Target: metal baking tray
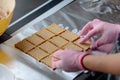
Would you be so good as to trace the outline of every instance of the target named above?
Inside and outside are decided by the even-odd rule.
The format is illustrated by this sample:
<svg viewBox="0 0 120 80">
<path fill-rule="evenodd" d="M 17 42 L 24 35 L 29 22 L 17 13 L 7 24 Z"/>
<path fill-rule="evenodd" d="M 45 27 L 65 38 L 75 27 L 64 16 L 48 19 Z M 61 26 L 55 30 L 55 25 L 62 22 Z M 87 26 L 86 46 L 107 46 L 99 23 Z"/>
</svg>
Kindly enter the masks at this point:
<svg viewBox="0 0 120 80">
<path fill-rule="evenodd" d="M 33 26 L 35 25 L 32 26 L 27 28 L 19 32 L 10 39 L 8 40 L 2 44 L 1 43 L 1 47 L 3 50 L 4 51 L 14 59 L 14 60 L 7 65 L 16 76 L 18 78 L 25 80 L 34 80 L 32 79 L 37 80 L 39 79 L 44 80 L 73 80 L 78 74 L 82 72 L 83 71 L 75 72 L 68 72 L 70 73 L 61 70 L 59 69 L 58 69 L 54 71 L 50 69 L 50 68 L 43 64 L 44 63 L 39 62 L 32 57 L 15 48 L 14 45 L 18 42 L 27 37 L 30 35 L 31 35 L 36 32 L 40 29 L 46 26 L 42 25 L 43 26 Z M 66 27 L 62 24 L 59 25 L 66 29 L 70 29 L 69 28 L 67 25 Z M 71 31 L 77 34 L 79 31 L 76 29 L 74 29 Z M 34 24 L 36 25 L 38 23 Z"/>
</svg>

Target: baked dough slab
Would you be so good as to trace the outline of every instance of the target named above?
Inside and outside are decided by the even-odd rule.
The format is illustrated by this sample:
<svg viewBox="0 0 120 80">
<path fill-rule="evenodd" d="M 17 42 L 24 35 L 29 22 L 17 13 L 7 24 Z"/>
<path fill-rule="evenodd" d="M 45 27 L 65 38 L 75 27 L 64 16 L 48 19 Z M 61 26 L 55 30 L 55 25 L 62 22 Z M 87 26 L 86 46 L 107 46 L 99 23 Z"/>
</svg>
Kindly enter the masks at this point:
<svg viewBox="0 0 120 80">
<path fill-rule="evenodd" d="M 43 63 L 52 69 L 53 69 L 51 63 L 51 59 L 54 58 L 56 59 L 54 60 L 58 60 L 60 59 L 56 58 L 53 56 L 52 55 L 54 52 L 60 49 L 71 49 L 80 51 L 84 51 L 88 50 L 90 46 L 90 42 L 89 41 L 83 44 L 78 43 L 79 38 L 80 39 L 79 35 L 76 34 L 57 25 L 57 24 L 54 23 L 45 28 L 43 28 L 38 31 L 30 36 L 29 36 L 21 41 L 15 44 L 15 47 L 20 50 L 36 59 L 38 61 Z"/>
</svg>

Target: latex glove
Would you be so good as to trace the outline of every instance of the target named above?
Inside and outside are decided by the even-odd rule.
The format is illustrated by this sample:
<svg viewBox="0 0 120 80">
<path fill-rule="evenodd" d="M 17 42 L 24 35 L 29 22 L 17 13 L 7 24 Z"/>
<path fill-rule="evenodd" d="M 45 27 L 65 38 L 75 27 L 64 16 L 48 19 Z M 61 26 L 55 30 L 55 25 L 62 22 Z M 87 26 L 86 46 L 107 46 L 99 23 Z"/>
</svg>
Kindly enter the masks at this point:
<svg viewBox="0 0 120 80">
<path fill-rule="evenodd" d="M 84 36 L 83 35 L 86 37 L 82 38 L 81 37 L 80 43 L 83 43 L 88 40 L 92 37 L 96 35 L 101 34 L 101 37 L 97 39 L 97 40 L 92 43 L 91 48 L 94 49 L 106 52 L 110 52 L 112 49 L 114 44 L 119 32 L 120 32 L 120 25 L 116 24 L 114 24 L 106 22 L 96 19 L 95 19 L 92 21 L 87 23 L 81 31 L 80 36 Z"/>
<path fill-rule="evenodd" d="M 86 68 L 83 67 L 82 61 L 85 56 L 89 54 L 88 53 L 76 51 L 74 50 L 64 49 L 66 50 L 60 50 L 56 51 L 53 55 L 54 56 L 52 59 L 52 64 L 53 68 L 59 68 L 65 70 L 63 71 L 71 72 L 78 71 Z M 54 59 L 54 57 L 61 59 L 59 60 Z"/>
</svg>

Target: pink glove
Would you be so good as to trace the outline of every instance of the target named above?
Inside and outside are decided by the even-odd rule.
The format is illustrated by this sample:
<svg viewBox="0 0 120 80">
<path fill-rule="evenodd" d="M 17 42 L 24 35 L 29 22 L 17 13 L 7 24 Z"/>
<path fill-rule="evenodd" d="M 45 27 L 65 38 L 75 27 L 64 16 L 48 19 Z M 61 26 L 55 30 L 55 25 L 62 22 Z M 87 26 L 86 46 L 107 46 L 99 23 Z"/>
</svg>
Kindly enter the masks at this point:
<svg viewBox="0 0 120 80">
<path fill-rule="evenodd" d="M 88 40 L 92 37 L 96 35 L 101 34 L 101 37 L 96 40 L 96 41 L 92 43 L 91 48 L 94 49 L 95 49 L 106 52 L 110 52 L 112 49 L 114 44 L 119 32 L 120 32 L 120 25 L 116 24 L 114 24 L 106 22 L 96 19 L 95 19 L 92 21 L 87 23 L 83 29 L 81 31 L 80 36 L 86 35 L 85 36 L 85 37 L 80 40 L 80 43 L 83 43 Z"/>
<path fill-rule="evenodd" d="M 54 60 L 54 58 L 52 58 L 52 64 L 53 68 L 59 68 L 65 70 L 63 71 L 72 72 L 78 71 L 86 68 L 83 67 L 82 61 L 85 56 L 89 54 L 88 53 L 76 51 L 74 50 L 64 49 L 66 50 L 59 50 L 54 53 L 53 56 L 60 59 L 61 60 Z"/>
</svg>

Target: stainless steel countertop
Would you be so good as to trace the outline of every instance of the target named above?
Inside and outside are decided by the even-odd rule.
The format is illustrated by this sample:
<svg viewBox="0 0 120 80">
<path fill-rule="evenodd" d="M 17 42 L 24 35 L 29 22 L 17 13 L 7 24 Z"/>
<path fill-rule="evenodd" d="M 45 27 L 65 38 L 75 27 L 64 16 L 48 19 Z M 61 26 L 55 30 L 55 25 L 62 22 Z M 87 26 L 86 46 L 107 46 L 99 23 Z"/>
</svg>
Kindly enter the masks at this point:
<svg viewBox="0 0 120 80">
<path fill-rule="evenodd" d="M 102 20 L 109 21 L 107 22 L 119 23 L 119 20 L 115 20 L 117 19 L 115 18 L 117 14 L 116 13 L 114 17 L 114 12 L 110 13 L 102 13 L 104 14 L 94 12 L 86 11 L 83 7 L 80 2 L 80 0 L 76 0 L 76 1 L 70 4 L 59 10 L 59 8 L 58 7 L 46 12 L 47 13 L 45 13 L 32 21 L 23 26 L 20 30 L 17 31 L 12 34 L 12 38 L 5 42 L 0 45 L 0 48 L 4 51 L 9 55 L 10 55 L 14 58 L 13 61 L 8 64 L 7 65 L 11 71 L 15 74 L 16 77 L 22 80 L 57 80 L 68 80 L 68 78 L 70 78 L 69 80 L 73 79 L 77 74 L 78 73 L 67 73 L 59 70 L 54 73 L 55 72 L 52 72 L 48 69 L 43 70 L 44 66 L 42 66 L 32 58 L 26 55 L 21 54 L 21 52 L 15 50 L 13 47 L 14 44 L 11 44 L 16 42 L 20 40 L 21 40 L 27 36 L 29 36 L 33 30 L 34 33 L 34 30 L 38 30 L 42 27 L 47 26 L 53 22 L 62 25 L 60 26 L 64 25 L 67 28 L 72 31 L 77 32 L 89 21 L 95 19 L 93 18 L 98 18 Z M 17 35 L 21 36 L 21 32 L 22 34 L 22 38 L 16 37 Z M 63 74 L 59 75 L 58 75 L 58 72 L 60 72 Z M 59 7 L 61 6 L 60 4 Z M 29 31 L 24 31 L 27 30 Z M 65 77 L 60 77 L 63 76 Z M 65 0 L 67 1 L 69 0 Z"/>
</svg>

